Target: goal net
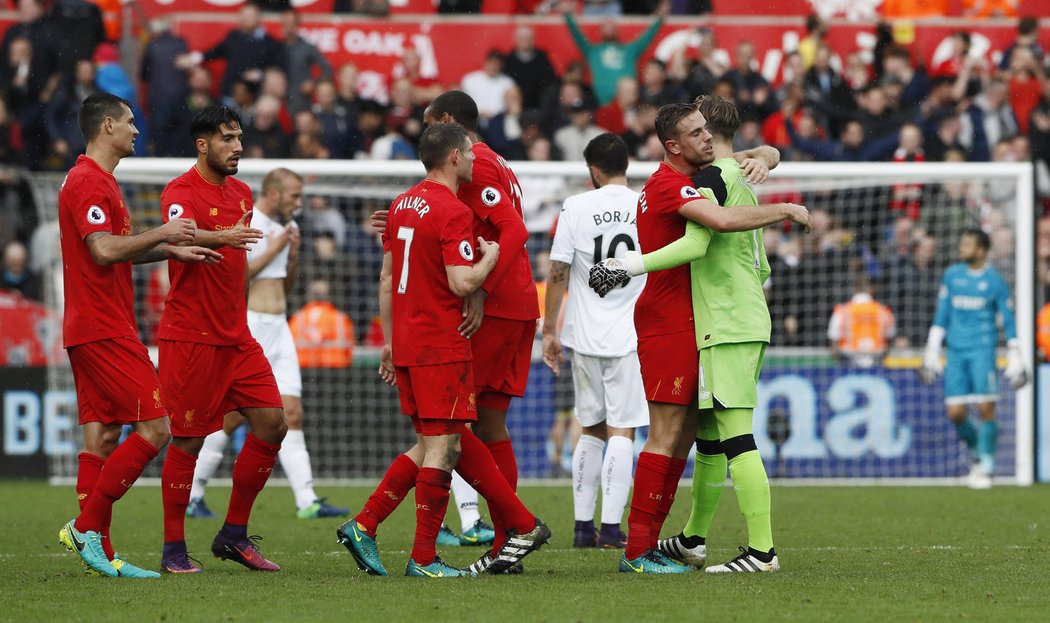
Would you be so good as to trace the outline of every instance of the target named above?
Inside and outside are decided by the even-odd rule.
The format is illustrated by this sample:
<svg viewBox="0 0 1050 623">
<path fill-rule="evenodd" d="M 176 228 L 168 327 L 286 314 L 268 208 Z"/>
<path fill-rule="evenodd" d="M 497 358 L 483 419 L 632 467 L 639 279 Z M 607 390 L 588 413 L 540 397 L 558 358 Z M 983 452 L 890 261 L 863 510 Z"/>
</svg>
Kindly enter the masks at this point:
<svg viewBox="0 0 1050 623">
<path fill-rule="evenodd" d="M 761 379 L 754 434 L 771 476 L 783 481 L 860 482 L 956 482 L 969 470 L 970 458 L 944 413 L 942 384 L 922 385 L 917 373 L 942 271 L 955 260 L 961 231 L 978 226 L 992 237 L 991 263 L 1005 275 L 1015 295 L 1018 331 L 1024 354 L 1031 363 L 1034 343 L 1033 213 L 1031 168 L 1020 164 L 837 164 L 783 163 L 767 183 L 755 188 L 761 201 L 803 202 L 813 213 L 814 231 L 808 235 L 785 225 L 767 228 L 765 240 L 773 271 L 767 292 L 774 328 Z M 424 175 L 418 161 L 241 161 L 239 177 L 258 191 L 263 174 L 282 165 L 306 178 L 303 212 L 297 217 L 303 236 L 298 282 L 289 300 L 290 314 L 302 307 L 316 288 L 327 286 L 332 302 L 352 318 L 355 347 L 350 367 L 303 369 L 303 398 L 306 436 L 317 480 L 373 479 L 381 475 L 392 458 L 415 441 L 409 421 L 399 414 L 396 392 L 382 383 L 375 372 L 381 343 L 376 293 L 382 250 L 368 217 Z M 527 396 L 513 402 L 509 419 L 522 477 L 538 479 L 560 473 L 573 436 L 569 429 L 560 448 L 550 441 L 554 429 L 568 429 L 562 416 L 572 411 L 572 383 L 553 377 L 540 360 L 537 339 Z M 535 277 L 542 280 L 556 216 L 565 197 L 590 188 L 583 163 L 512 163 L 523 188 Z M 873 283 L 875 298 L 893 310 L 897 332 L 885 356 L 866 361 L 836 359 L 829 348 L 828 325 L 835 304 L 846 302 L 861 279 Z M 997 476 L 998 481 L 1029 484 L 1033 475 L 1033 392 L 1030 386 L 1016 392 L 1001 382 Z M 48 370 L 50 429 L 46 431 L 51 474 L 57 478 L 75 477 L 79 442 L 72 378 L 65 357 L 60 357 Z M 116 171 L 136 232 L 160 224 L 160 193 L 167 182 L 190 168 L 191 160 L 128 159 Z M 47 249 L 46 303 L 61 314 L 62 295 L 57 218 L 57 191 L 63 175 L 35 174 L 31 180 L 42 223 L 34 247 Z M 135 266 L 136 299 L 141 338 L 151 349 L 167 285 L 164 264 Z M 629 171 L 629 183 L 639 190 L 656 163 L 635 163 Z M 146 475 L 159 476 L 159 461 Z"/>
</svg>

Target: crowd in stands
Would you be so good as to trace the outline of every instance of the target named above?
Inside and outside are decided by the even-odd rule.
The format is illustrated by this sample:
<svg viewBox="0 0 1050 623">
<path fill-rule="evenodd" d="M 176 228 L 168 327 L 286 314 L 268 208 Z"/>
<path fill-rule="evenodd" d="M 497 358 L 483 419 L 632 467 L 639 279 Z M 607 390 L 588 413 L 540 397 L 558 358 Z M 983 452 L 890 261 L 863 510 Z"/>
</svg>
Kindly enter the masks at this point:
<svg viewBox="0 0 1050 623">
<path fill-rule="evenodd" d="M 506 48 L 478 55 L 478 68 L 462 76 L 425 77 L 418 52 L 409 48 L 388 78 L 386 102 L 370 98 L 354 63 L 334 67 L 298 33 L 299 16 L 292 10 L 280 11 L 280 38 L 262 28 L 260 6 L 248 3 L 238 10 L 238 24 L 212 49 L 192 50 L 163 17 L 151 21 L 138 76 L 127 76 L 98 7 L 84 0 L 17 1 L 19 21 L 4 32 L 0 50 L 0 245 L 3 249 L 4 286 L 39 298 L 39 275 L 18 266 L 44 266 L 26 255 L 38 218 L 22 170 L 65 172 L 84 147 L 75 121 L 81 100 L 96 90 L 115 92 L 134 102 L 142 134 L 135 147 L 143 156 L 192 156 L 187 124 L 197 109 L 219 100 L 238 110 L 245 124 L 245 157 L 323 159 L 413 159 L 427 103 L 446 88 L 462 88 L 480 104 L 482 138 L 508 160 L 582 160 L 583 146 L 606 130 L 621 135 L 637 160 L 656 160 L 663 154 L 653 123 L 659 106 L 710 92 L 736 101 L 744 123 L 736 137 L 740 150 L 765 143 L 779 148 L 785 161 L 896 162 L 1028 161 L 1050 163 L 1050 58 L 1037 42 L 1037 20 L 1020 18 L 1015 41 L 997 65 L 969 53 L 970 33 L 956 32 L 952 57 L 929 68 L 907 48 L 895 44 L 888 25 L 877 26 L 873 63 L 866 65 L 859 50 L 831 49 L 826 24 L 812 15 L 797 49 L 787 54 L 781 80 L 771 83 L 758 70 L 754 43 L 742 40 L 729 52 L 730 64 L 719 64 L 714 33 L 702 28 L 696 53 L 678 52 L 665 63 L 647 54 L 666 14 L 703 10 L 707 2 L 661 2 L 639 9 L 613 0 L 584 2 L 582 12 L 589 16 L 652 12 L 653 24 L 634 40 L 624 40 L 613 19 L 603 23 L 599 40 L 587 39 L 566 3 L 547 3 L 544 10 L 561 12 L 580 54 L 560 75 L 528 25 L 520 25 Z M 799 197 L 814 211 L 814 232 L 805 238 L 791 231 L 769 230 L 765 238 L 774 269 L 771 304 L 778 344 L 824 346 L 833 305 L 849 299 L 853 276 L 864 275 L 896 316 L 898 345 L 923 342 L 940 271 L 954 255 L 954 234 L 966 226 L 983 226 L 1009 246 L 1012 225 L 1001 208 L 975 205 L 965 184 L 902 184 L 856 196 L 866 209 L 842 211 L 842 192 Z M 363 301 L 351 314 L 358 340 L 368 338 L 374 304 L 341 289 L 378 265 L 375 234 L 359 223 L 363 207 L 332 206 L 326 197 L 310 197 L 304 216 L 304 270 L 329 279 L 332 301 Z M 1041 220 L 1038 255 L 1041 282 L 1050 287 L 1050 228 Z M 1038 174 L 1040 195 L 1050 197 L 1050 180 Z M 225 72 L 214 76 L 208 61 L 225 60 Z M 454 12 L 471 2 L 442 2 L 443 11 Z M 366 12 L 372 2 L 343 3 Z M 923 205 L 938 205 L 935 219 Z"/>
</svg>

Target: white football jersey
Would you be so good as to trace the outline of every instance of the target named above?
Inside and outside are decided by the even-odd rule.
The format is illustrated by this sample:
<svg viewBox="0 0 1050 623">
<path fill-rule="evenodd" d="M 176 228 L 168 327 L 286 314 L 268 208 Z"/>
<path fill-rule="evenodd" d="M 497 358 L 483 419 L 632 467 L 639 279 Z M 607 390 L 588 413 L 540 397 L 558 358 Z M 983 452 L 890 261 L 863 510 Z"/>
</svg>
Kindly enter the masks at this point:
<svg viewBox="0 0 1050 623">
<path fill-rule="evenodd" d="M 571 265 L 563 331 L 561 337 L 563 344 L 582 354 L 600 357 L 620 357 L 637 350 L 637 336 L 634 324 L 634 308 L 645 282 L 645 276 L 633 277 L 625 288 L 617 288 L 601 298 L 588 286 L 589 272 L 592 266 L 608 257 L 623 257 L 628 250 L 639 251 L 636 215 L 639 193 L 619 184 L 606 186 L 567 198 L 561 211 L 549 259 Z"/>
<path fill-rule="evenodd" d="M 284 226 L 255 208 L 252 213 L 251 227 L 263 231 L 263 238 L 247 250 L 249 263 L 259 258 L 267 249 L 270 242 L 269 238 L 283 230 Z M 284 279 L 287 275 L 287 269 L 289 249 L 287 245 L 283 250 L 276 255 L 253 279 Z M 297 224 L 292 220 L 292 226 L 298 228 Z"/>
</svg>

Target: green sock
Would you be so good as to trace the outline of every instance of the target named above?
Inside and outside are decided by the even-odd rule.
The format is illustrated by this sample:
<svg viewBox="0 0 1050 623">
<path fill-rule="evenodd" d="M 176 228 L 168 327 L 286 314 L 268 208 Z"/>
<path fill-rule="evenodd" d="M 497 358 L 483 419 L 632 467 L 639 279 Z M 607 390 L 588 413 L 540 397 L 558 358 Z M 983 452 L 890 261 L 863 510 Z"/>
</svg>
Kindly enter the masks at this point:
<svg viewBox="0 0 1050 623">
<path fill-rule="evenodd" d="M 766 552 L 773 548 L 773 542 L 771 526 L 771 507 L 769 483 L 761 457 L 757 449 L 738 455 L 729 461 L 729 470 L 735 490 L 739 507 L 746 521 L 748 532 L 749 547 L 762 552 Z"/>
<path fill-rule="evenodd" d="M 685 536 L 698 536 L 706 538 L 712 522 L 717 506 L 724 490 L 724 484 L 726 479 L 727 461 L 725 454 L 710 455 L 702 454 L 698 451 L 695 455 L 695 466 L 692 485 L 692 510 L 687 523 L 683 530 Z"/>
<path fill-rule="evenodd" d="M 977 436 L 977 430 L 968 418 L 966 418 L 961 422 L 956 424 L 956 430 L 958 435 L 966 444 L 971 451 L 977 450 L 976 449 L 978 441 Z"/>
</svg>

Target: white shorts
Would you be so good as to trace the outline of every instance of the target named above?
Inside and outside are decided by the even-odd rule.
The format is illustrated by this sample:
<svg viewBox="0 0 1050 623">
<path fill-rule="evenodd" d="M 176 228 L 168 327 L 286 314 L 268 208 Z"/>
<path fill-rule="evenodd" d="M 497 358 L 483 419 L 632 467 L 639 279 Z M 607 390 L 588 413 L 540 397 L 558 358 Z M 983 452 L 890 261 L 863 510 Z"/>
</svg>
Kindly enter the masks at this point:
<svg viewBox="0 0 1050 623">
<path fill-rule="evenodd" d="M 572 368 L 575 396 L 575 414 L 582 426 L 593 426 L 603 422 L 616 428 L 635 428 L 649 425 L 649 416 L 642 381 L 637 351 L 621 357 L 595 357 L 574 352 L 572 358 Z"/>
<path fill-rule="evenodd" d="M 248 310 L 247 315 L 248 325 L 251 333 L 258 342 L 271 366 L 280 395 L 302 397 L 302 382 L 298 356 L 286 317 L 282 314 L 266 314 Z"/>
</svg>

